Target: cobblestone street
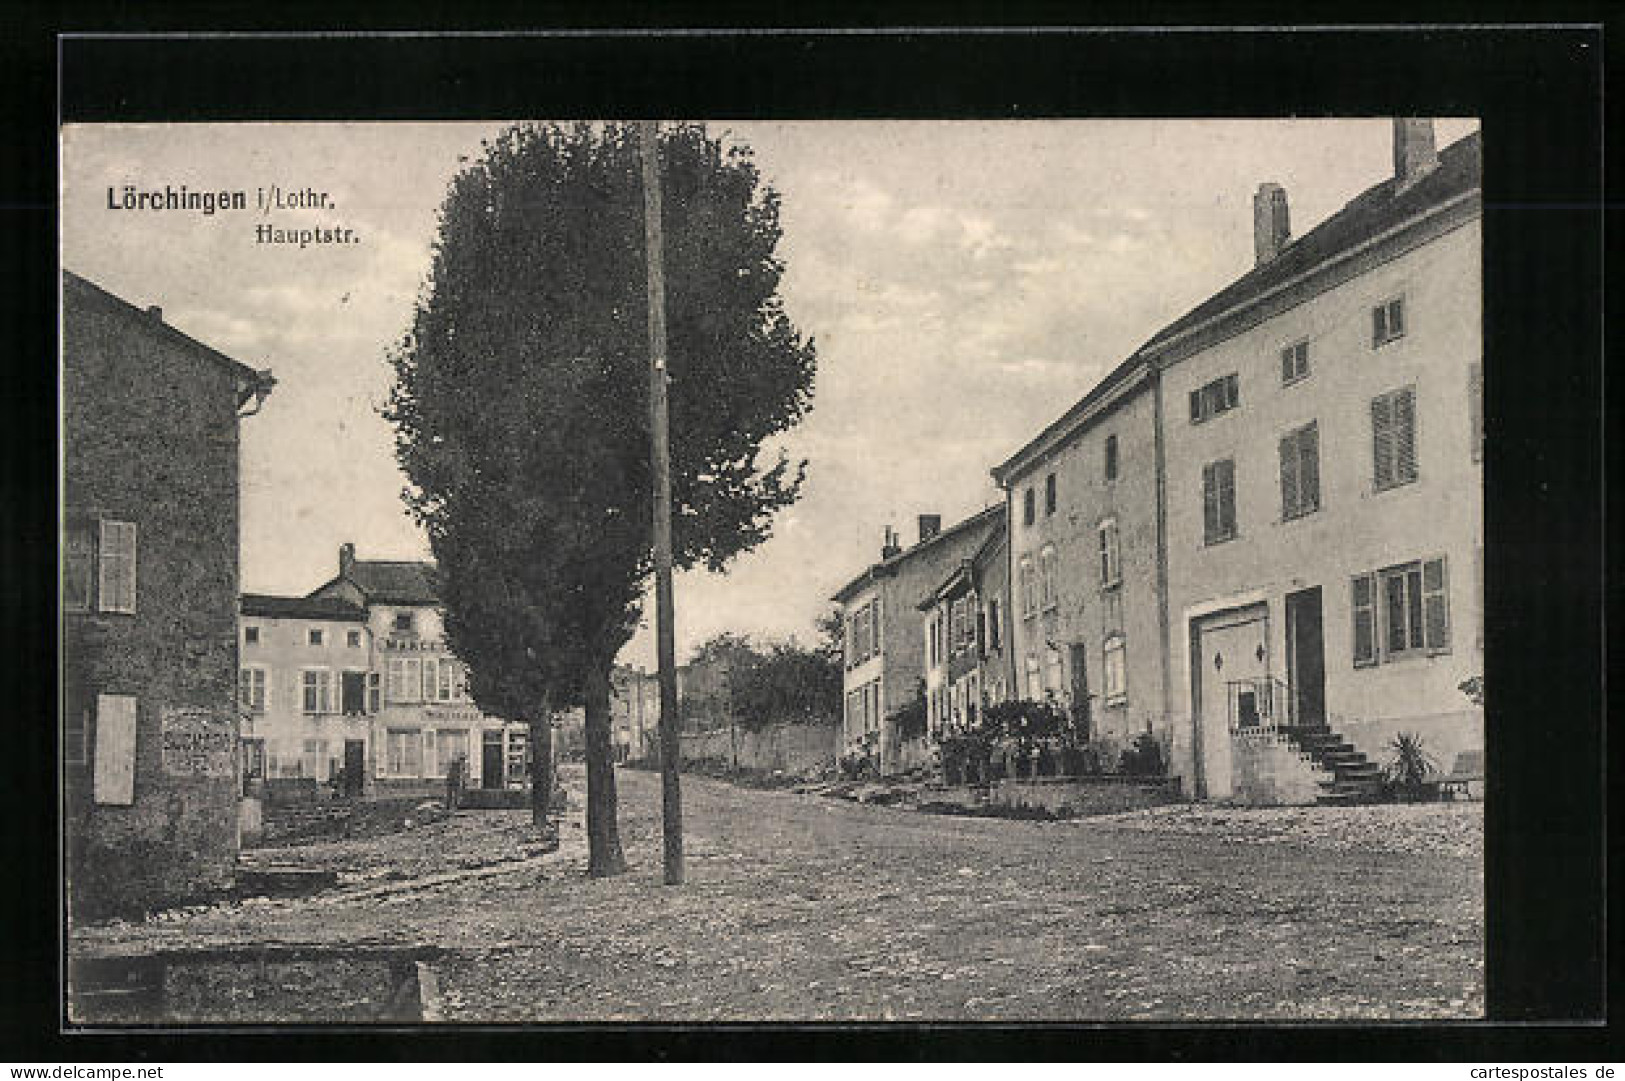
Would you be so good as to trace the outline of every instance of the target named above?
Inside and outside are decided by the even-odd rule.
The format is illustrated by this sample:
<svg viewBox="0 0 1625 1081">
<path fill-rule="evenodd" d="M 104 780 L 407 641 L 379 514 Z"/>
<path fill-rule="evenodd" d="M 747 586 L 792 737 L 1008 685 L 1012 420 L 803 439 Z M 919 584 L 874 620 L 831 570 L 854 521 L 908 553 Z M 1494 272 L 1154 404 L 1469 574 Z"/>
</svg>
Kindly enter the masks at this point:
<svg viewBox="0 0 1625 1081">
<path fill-rule="evenodd" d="M 81 932 L 75 950 L 109 951 L 250 943 L 434 945 L 446 951 L 435 963 L 447 1021 L 952 1020 L 1058 1020 L 1479 1017 L 1483 1014 L 1481 804 L 1237 810 L 1183 806 L 1056 823 L 937 816 L 786 792 L 743 789 L 702 777 L 684 777 L 689 884 L 671 889 L 660 884 L 658 775 L 620 771 L 621 829 L 632 872 L 610 881 L 586 879 L 579 768 L 564 774 L 573 801 L 558 854 L 539 856 L 524 812 L 472 812 L 388 837 L 279 850 L 275 858 L 341 870 L 339 890 L 297 901 L 258 900 L 173 913 L 142 924 L 110 924 Z"/>
</svg>

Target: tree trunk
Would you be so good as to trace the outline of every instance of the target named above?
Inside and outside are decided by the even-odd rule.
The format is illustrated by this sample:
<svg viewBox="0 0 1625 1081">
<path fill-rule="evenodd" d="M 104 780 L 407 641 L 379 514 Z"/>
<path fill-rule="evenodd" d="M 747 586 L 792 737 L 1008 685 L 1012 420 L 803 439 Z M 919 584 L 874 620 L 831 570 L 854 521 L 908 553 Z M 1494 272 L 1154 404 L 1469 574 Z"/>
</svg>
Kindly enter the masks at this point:
<svg viewBox="0 0 1625 1081">
<path fill-rule="evenodd" d="M 550 814 L 553 795 L 553 764 L 550 714 L 545 711 L 542 717 L 531 719 L 528 723 L 532 760 L 531 765 L 531 809 L 533 825 L 539 832 L 546 833 Z"/>
<path fill-rule="evenodd" d="M 590 666 L 585 683 L 585 723 L 584 727 L 587 777 L 586 820 L 589 849 L 588 874 L 594 877 L 605 877 L 624 873 L 627 869 L 618 834 L 616 784 L 612 754 L 609 707 L 609 684 L 607 666 L 594 662 Z"/>
</svg>

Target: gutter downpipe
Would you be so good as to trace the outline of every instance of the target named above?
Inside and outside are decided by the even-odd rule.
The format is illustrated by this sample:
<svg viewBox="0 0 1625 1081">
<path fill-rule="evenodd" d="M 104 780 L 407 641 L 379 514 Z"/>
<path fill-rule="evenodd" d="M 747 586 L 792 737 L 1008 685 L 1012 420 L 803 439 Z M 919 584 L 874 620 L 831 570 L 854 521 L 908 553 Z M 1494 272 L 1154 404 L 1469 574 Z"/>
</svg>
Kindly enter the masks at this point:
<svg viewBox="0 0 1625 1081">
<path fill-rule="evenodd" d="M 1171 692 L 1170 653 L 1170 616 L 1168 600 L 1168 572 L 1166 526 L 1167 488 L 1164 429 L 1165 425 L 1162 366 L 1157 360 L 1148 358 L 1147 362 L 1153 390 L 1154 426 L 1156 589 L 1159 621 L 1161 698 L 1164 727 L 1173 735 L 1168 719 L 1173 714 Z M 1192 735 L 1193 772 L 1199 772 L 1200 745 Z M 1191 780 L 1191 794 L 1194 794 L 1195 776 Z"/>
</svg>

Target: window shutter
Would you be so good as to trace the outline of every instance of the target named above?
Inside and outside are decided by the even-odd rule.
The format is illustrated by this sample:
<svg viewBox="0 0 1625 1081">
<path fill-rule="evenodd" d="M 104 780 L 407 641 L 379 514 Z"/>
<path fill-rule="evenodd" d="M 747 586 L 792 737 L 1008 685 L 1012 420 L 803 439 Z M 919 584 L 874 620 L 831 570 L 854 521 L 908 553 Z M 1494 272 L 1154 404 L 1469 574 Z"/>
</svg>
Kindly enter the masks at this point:
<svg viewBox="0 0 1625 1081">
<path fill-rule="evenodd" d="M 62 562 L 64 578 L 62 596 L 63 609 L 70 611 L 88 611 L 92 604 L 92 588 L 93 574 L 96 566 L 95 541 L 87 526 L 75 525 L 67 529 Z"/>
<path fill-rule="evenodd" d="M 1445 562 L 1442 558 L 1427 561 L 1423 564 L 1422 585 L 1426 647 L 1430 650 L 1442 651 L 1449 648 L 1448 594 Z"/>
<path fill-rule="evenodd" d="M 1234 536 L 1236 529 L 1235 494 L 1234 485 L 1234 460 L 1226 460 L 1218 464 L 1219 502 L 1221 536 L 1227 538 Z"/>
<path fill-rule="evenodd" d="M 1392 300 L 1389 306 L 1387 331 L 1390 337 L 1399 337 L 1405 333 L 1405 324 L 1403 298 Z"/>
<path fill-rule="evenodd" d="M 1376 489 L 1385 489 L 1395 483 L 1392 448 L 1393 434 L 1393 418 L 1392 401 L 1389 395 L 1381 395 L 1372 400 L 1371 405 L 1373 440 L 1373 482 Z"/>
<path fill-rule="evenodd" d="M 1372 312 L 1373 319 L 1372 332 L 1372 343 L 1374 347 L 1382 344 L 1386 337 L 1386 306 L 1376 306 Z"/>
<path fill-rule="evenodd" d="M 1210 544 L 1216 539 L 1218 532 L 1217 489 L 1215 478 L 1215 466 L 1210 464 L 1203 467 L 1203 493 L 1204 539 Z"/>
<path fill-rule="evenodd" d="M 1298 483 L 1300 514 L 1319 509 L 1320 502 L 1318 462 L 1318 428 L 1314 423 L 1299 432 L 1299 450 L 1300 454 Z"/>
<path fill-rule="evenodd" d="M 1282 495 L 1282 518 L 1287 519 L 1297 517 L 1302 511 L 1299 498 L 1299 463 L 1298 442 L 1296 433 L 1291 433 L 1281 439 L 1279 445 L 1281 491 Z"/>
<path fill-rule="evenodd" d="M 871 655 L 879 655 L 881 651 L 881 598 L 877 597 L 870 606 L 871 629 L 870 648 Z"/>
<path fill-rule="evenodd" d="M 137 701 L 135 696 L 98 694 L 93 772 L 93 798 L 97 804 L 132 805 L 137 732 Z"/>
<path fill-rule="evenodd" d="M 1375 664 L 1377 659 L 1375 633 L 1375 575 L 1365 574 L 1352 578 L 1353 652 L 1353 663 L 1357 667 Z"/>
<path fill-rule="evenodd" d="M 1396 481 L 1401 483 L 1415 480 L 1417 475 L 1414 391 L 1407 389 L 1394 394 L 1393 410 L 1394 470 Z"/>
<path fill-rule="evenodd" d="M 1480 364 L 1474 364 L 1469 367 L 1468 382 L 1470 425 L 1470 452 L 1472 461 L 1480 461 L 1482 457 L 1484 431 L 1482 389 L 1482 370 Z"/>
<path fill-rule="evenodd" d="M 99 606 L 102 611 L 134 614 L 136 598 L 135 586 L 136 528 L 133 523 L 105 520 L 100 523 L 100 549 L 98 583 Z"/>
<path fill-rule="evenodd" d="M 1225 378 L 1224 383 L 1225 408 L 1234 408 L 1239 402 L 1239 383 L 1237 374 L 1231 374 Z"/>
<path fill-rule="evenodd" d="M 1202 420 L 1202 402 L 1200 390 L 1193 390 L 1189 392 L 1189 398 L 1190 418 L 1193 423 Z"/>
</svg>

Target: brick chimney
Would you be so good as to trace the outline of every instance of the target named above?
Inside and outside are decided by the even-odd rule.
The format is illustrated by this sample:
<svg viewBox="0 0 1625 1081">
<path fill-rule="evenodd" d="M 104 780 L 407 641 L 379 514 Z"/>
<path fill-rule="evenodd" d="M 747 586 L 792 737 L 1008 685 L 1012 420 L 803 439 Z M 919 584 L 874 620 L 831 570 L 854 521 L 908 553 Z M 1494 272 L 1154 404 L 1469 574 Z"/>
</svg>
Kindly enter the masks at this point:
<svg viewBox="0 0 1625 1081">
<path fill-rule="evenodd" d="M 355 547 L 353 543 L 346 542 L 339 547 L 339 573 L 341 577 L 348 576 L 355 561 Z"/>
<path fill-rule="evenodd" d="M 1260 185 L 1254 197 L 1255 265 L 1262 266 L 1274 259 L 1288 243 L 1291 235 L 1290 231 L 1287 193 L 1278 183 L 1267 182 Z"/>
<path fill-rule="evenodd" d="M 923 543 L 937 535 L 941 530 L 941 514 L 922 514 L 917 516 L 919 543 Z"/>
<path fill-rule="evenodd" d="M 146 314 L 153 323 L 163 323 L 163 312 L 161 307 L 157 305 L 151 305 L 146 308 Z"/>
<path fill-rule="evenodd" d="M 1393 151 L 1395 186 L 1395 195 L 1403 192 L 1436 168 L 1439 160 L 1436 147 L 1433 123 L 1430 118 L 1397 118 L 1393 120 Z"/>
<path fill-rule="evenodd" d="M 881 557 L 883 561 L 901 553 L 901 548 L 897 536 L 888 524 L 885 528 Z"/>
</svg>

